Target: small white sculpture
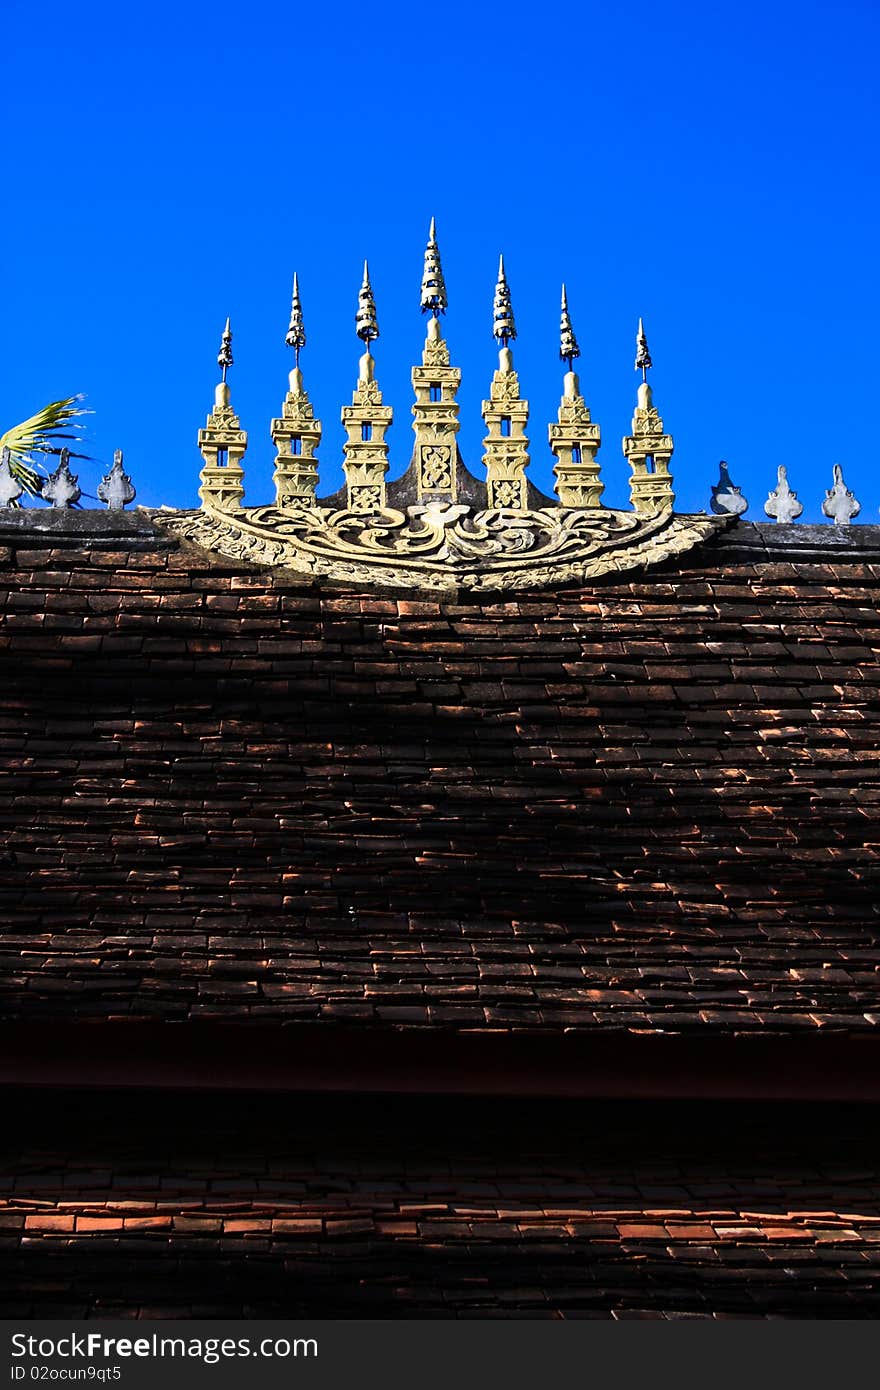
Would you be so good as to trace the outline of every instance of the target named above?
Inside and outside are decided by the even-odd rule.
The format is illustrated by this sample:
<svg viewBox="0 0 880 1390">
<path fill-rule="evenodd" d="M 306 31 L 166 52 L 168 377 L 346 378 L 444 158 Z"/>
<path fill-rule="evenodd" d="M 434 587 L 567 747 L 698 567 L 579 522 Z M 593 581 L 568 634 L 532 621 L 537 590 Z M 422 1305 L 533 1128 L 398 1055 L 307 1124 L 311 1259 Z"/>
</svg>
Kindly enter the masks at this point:
<svg viewBox="0 0 880 1390">
<path fill-rule="evenodd" d="M 713 486 L 710 504 L 712 510 L 715 514 L 741 516 L 748 508 L 748 500 L 742 495 L 741 488 L 733 484 L 729 474 L 729 467 L 726 461 L 721 461 L 719 465 L 719 482 Z"/>
<path fill-rule="evenodd" d="M 0 453 L 0 507 L 8 508 L 13 506 L 24 490 L 22 484 L 13 475 L 11 467 L 11 455 L 8 447 L 4 447 Z"/>
<path fill-rule="evenodd" d="M 803 504 L 798 500 L 797 495 L 790 487 L 788 483 L 786 466 L 780 465 L 777 470 L 777 487 L 769 494 L 764 506 L 765 513 L 769 516 L 775 518 L 778 524 L 789 524 L 803 513 Z"/>
<path fill-rule="evenodd" d="M 838 525 L 847 525 L 860 513 L 861 505 L 851 491 L 847 489 L 843 477 L 841 464 L 834 464 L 833 469 L 833 487 L 826 491 L 825 499 L 822 504 L 822 512 Z"/>
</svg>

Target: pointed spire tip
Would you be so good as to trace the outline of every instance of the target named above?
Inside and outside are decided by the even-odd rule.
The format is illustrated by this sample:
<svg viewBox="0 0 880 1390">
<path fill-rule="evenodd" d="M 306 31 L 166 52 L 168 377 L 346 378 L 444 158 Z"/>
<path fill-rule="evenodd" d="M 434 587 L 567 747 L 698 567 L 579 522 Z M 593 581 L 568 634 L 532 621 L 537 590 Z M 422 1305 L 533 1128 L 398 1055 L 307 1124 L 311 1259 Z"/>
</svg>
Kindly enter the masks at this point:
<svg viewBox="0 0 880 1390">
<path fill-rule="evenodd" d="M 298 274 L 294 271 L 290 320 L 285 340 L 286 344 L 295 350 L 295 365 L 299 367 L 299 355 L 301 350 L 306 344 L 306 337 L 302 307 L 298 283 Z"/>
<path fill-rule="evenodd" d="M 374 296 L 369 277 L 368 263 L 365 258 L 363 282 L 358 295 L 358 307 L 355 319 L 356 334 L 363 341 L 369 355 L 370 343 L 380 336 Z"/>
<path fill-rule="evenodd" d="M 225 384 L 227 370 L 234 362 L 231 346 L 233 336 L 230 324 L 230 317 L 227 317 L 221 340 L 220 350 L 216 361 L 222 372 L 222 380 Z"/>
<path fill-rule="evenodd" d="M 499 269 L 493 304 L 493 336 L 505 347 L 517 336 L 511 300 L 511 294 L 504 270 L 503 255 L 499 259 Z"/>
<path fill-rule="evenodd" d="M 634 367 L 642 372 L 643 381 L 647 381 L 647 371 L 653 365 L 644 329 L 642 317 L 640 315 L 637 333 L 637 352 Z"/>
<path fill-rule="evenodd" d="M 424 265 L 420 297 L 420 308 L 422 313 L 430 313 L 436 318 L 447 311 L 448 301 L 439 248 L 436 239 L 436 226 L 434 217 L 431 217 L 428 242 L 424 254 Z"/>
<path fill-rule="evenodd" d="M 566 288 L 563 282 L 562 288 L 560 326 L 560 344 L 559 355 L 561 360 L 567 362 L 569 371 L 573 370 L 573 360 L 580 356 L 580 349 L 573 328 L 568 307 Z"/>
</svg>

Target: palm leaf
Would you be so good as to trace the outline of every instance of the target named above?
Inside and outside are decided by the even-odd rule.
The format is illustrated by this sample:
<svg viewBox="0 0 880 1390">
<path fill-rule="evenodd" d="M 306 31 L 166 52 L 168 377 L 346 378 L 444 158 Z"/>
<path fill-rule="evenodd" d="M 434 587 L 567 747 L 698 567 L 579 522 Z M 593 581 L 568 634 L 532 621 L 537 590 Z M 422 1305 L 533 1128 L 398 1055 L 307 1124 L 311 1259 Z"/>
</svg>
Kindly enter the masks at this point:
<svg viewBox="0 0 880 1390">
<path fill-rule="evenodd" d="M 42 485 L 41 475 L 33 466 L 36 461 L 34 456 L 59 454 L 61 449 L 60 441 L 78 439 L 82 427 L 78 418 L 90 412 L 80 406 L 81 396 L 74 396 L 47 404 L 28 419 L 0 434 L 0 450 L 6 446 L 10 452 L 10 466 L 13 474 L 29 494 L 38 495 Z"/>
</svg>

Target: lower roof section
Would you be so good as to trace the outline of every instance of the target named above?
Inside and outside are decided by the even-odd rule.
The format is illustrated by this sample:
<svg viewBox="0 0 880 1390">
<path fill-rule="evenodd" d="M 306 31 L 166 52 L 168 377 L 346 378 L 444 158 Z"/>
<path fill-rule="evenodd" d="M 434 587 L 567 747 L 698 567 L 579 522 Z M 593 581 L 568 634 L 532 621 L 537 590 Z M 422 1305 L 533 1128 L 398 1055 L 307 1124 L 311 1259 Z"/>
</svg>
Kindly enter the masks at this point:
<svg viewBox="0 0 880 1390">
<path fill-rule="evenodd" d="M 4 1112 L 14 1118 L 0 1137 L 0 1316 L 21 1317 L 544 1317 L 876 1317 L 880 1307 L 880 1179 L 877 1109 L 863 1106 L 644 1103 L 640 1105 L 446 1099 L 289 1096 L 140 1094 L 7 1091 Z"/>
<path fill-rule="evenodd" d="M 0 1026 L 0 1085 L 215 1091 L 360 1092 L 370 1094 L 485 1096 L 531 1098 L 795 1100 L 838 1101 L 880 1100 L 880 1042 L 874 1038 L 808 1034 L 797 1038 L 709 1036 L 701 1039 L 653 1034 L 567 1035 L 468 1033 L 445 1035 L 437 1030 L 362 1029 L 310 1024 L 279 1028 L 209 1022 L 185 1026 L 104 1022 L 100 1026 L 72 1023 L 8 1024 Z"/>
</svg>

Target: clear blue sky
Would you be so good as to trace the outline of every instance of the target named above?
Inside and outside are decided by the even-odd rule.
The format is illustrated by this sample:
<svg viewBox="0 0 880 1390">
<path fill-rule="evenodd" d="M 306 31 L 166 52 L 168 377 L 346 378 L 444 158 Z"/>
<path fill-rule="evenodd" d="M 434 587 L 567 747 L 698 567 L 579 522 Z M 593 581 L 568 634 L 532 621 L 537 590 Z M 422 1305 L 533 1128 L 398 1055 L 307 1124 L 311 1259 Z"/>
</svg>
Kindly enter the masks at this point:
<svg viewBox="0 0 880 1390">
<path fill-rule="evenodd" d="M 758 518 L 780 462 L 815 520 L 835 461 L 863 503 L 862 521 L 880 520 L 880 471 L 876 439 L 878 310 L 878 85 L 880 10 L 871 3 L 588 3 L 542 4 L 429 3 L 241 4 L 156 0 L 147 7 L 16 3 L 3 16 L 3 160 L 7 201 L 0 227 L 4 328 L 0 350 L 0 422 L 4 429 L 51 397 L 83 391 L 92 410 L 89 449 L 106 462 L 122 446 L 142 504 L 196 505 L 200 462 L 194 438 L 212 402 L 220 330 L 229 312 L 234 335 L 233 400 L 249 433 L 247 503 L 271 501 L 272 446 L 267 429 L 283 398 L 291 357 L 284 344 L 292 270 L 299 270 L 309 341 L 302 368 L 323 427 L 322 492 L 341 481 L 341 405 L 350 400 L 359 349 L 352 327 L 363 257 L 369 256 L 382 333 L 376 349 L 379 380 L 396 416 L 389 436 L 393 477 L 406 467 L 412 443 L 410 370 L 424 337 L 417 301 L 428 220 L 436 215 L 450 302 L 445 332 L 463 374 L 461 442 L 466 461 L 480 473 L 482 401 L 496 360 L 490 316 L 498 252 L 503 249 L 519 328 L 515 361 L 531 404 L 532 480 L 547 490 L 552 483 L 546 428 L 559 403 L 558 298 L 564 278 L 581 347 L 581 384 L 601 431 L 606 503 L 627 506 L 627 468 L 619 448 L 635 404 L 634 329 L 642 313 L 654 361 L 654 398 L 677 444 L 673 465 L 679 509 L 703 509 L 723 456 Z M 93 494 L 99 469 L 83 463 L 80 484 Z"/>
</svg>

